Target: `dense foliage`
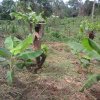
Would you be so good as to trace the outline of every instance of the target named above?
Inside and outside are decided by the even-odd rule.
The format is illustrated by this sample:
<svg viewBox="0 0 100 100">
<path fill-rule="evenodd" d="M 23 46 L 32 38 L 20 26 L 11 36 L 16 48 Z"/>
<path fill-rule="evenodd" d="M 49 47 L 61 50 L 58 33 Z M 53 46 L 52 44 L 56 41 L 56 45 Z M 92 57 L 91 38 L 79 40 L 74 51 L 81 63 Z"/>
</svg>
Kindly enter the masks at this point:
<svg viewBox="0 0 100 100">
<path fill-rule="evenodd" d="M 8 15 L 12 12 L 18 11 L 22 12 L 26 12 L 30 11 L 26 8 L 31 7 L 32 10 L 37 13 L 42 13 L 42 16 L 45 18 L 51 16 L 53 13 L 55 16 L 59 16 L 60 18 L 69 17 L 75 17 L 79 15 L 80 16 L 91 15 L 92 11 L 93 3 L 93 1 L 86 0 L 84 4 L 81 0 L 69 0 L 68 2 L 64 3 L 63 0 L 49 0 L 51 1 L 47 0 L 19 0 L 15 2 L 12 0 L 4 0 L 1 2 L 0 9 L 0 19 L 10 19 L 12 18 Z M 100 15 L 100 2 L 98 2 L 100 1 L 96 2 L 95 7 L 95 15 Z"/>
</svg>

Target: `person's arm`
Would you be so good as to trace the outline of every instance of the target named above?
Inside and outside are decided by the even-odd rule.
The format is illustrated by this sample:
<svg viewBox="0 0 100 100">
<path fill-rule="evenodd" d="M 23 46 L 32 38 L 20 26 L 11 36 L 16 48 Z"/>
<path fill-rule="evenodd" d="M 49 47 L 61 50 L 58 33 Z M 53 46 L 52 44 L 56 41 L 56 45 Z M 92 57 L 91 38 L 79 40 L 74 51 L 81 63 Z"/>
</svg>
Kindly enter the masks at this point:
<svg viewBox="0 0 100 100">
<path fill-rule="evenodd" d="M 42 37 L 36 32 L 35 31 L 35 36 L 39 39 Z"/>
</svg>

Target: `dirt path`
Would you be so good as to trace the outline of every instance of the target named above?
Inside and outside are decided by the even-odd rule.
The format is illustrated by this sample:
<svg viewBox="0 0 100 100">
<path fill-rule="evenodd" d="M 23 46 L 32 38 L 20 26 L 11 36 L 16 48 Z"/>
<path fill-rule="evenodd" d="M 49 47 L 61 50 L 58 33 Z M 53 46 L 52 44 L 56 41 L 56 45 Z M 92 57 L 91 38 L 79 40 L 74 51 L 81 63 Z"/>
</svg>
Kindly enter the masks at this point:
<svg viewBox="0 0 100 100">
<path fill-rule="evenodd" d="M 14 82 L 13 86 L 8 86 L 6 82 L 6 68 L 1 68 L 0 66 L 0 100 L 95 100 L 93 96 L 92 98 L 91 95 L 85 95 L 88 93 L 82 93 L 78 92 L 81 87 L 86 79 L 86 75 L 84 74 L 79 74 L 77 73 L 77 69 L 79 65 L 77 58 L 70 52 L 70 48 L 64 43 L 60 43 L 56 42 L 54 43 L 46 43 L 49 47 L 49 49 L 48 56 L 44 65 L 42 69 L 40 70 L 38 74 L 31 73 L 29 72 L 25 69 L 16 71 L 16 78 Z"/>
</svg>

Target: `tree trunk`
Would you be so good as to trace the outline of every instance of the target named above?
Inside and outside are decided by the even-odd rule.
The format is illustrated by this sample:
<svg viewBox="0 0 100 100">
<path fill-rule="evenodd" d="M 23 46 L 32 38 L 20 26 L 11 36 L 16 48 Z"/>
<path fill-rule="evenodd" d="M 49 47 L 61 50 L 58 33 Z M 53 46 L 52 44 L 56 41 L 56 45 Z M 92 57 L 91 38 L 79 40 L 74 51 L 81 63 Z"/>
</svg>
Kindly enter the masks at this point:
<svg viewBox="0 0 100 100">
<path fill-rule="evenodd" d="M 79 0 L 78 4 L 79 2 L 79 9 L 78 16 L 84 16 L 85 15 L 84 12 L 84 6 L 82 0 Z"/>
<path fill-rule="evenodd" d="M 81 16 L 84 16 L 85 15 L 84 12 L 84 5 L 81 5 L 79 9 L 79 14 L 77 15 Z"/>
<path fill-rule="evenodd" d="M 33 31 L 32 30 L 33 26 L 32 23 L 29 23 L 29 28 L 31 35 Z"/>
<path fill-rule="evenodd" d="M 96 0 L 94 0 L 93 6 L 92 9 L 92 20 L 93 22 L 94 14 L 95 6 Z"/>
</svg>

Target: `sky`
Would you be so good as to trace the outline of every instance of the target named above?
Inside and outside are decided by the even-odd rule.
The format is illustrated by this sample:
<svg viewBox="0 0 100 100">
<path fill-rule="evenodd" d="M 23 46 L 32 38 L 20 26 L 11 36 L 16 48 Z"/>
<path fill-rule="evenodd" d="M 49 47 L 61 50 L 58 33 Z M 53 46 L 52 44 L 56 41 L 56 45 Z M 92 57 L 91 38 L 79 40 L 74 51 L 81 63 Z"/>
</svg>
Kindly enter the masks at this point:
<svg viewBox="0 0 100 100">
<path fill-rule="evenodd" d="M 68 0 L 62 0 L 65 2 L 70 1 Z M 82 0 L 84 1 L 86 0 Z"/>
<path fill-rule="evenodd" d="M 65 2 L 69 0 L 63 0 Z M 1 3 L 2 0 L 0 0 Z M 17 0 L 13 0 L 15 1 Z"/>
<path fill-rule="evenodd" d="M 62 0 L 65 2 L 70 1 L 68 0 Z M 84 2 L 87 0 L 82 0 Z M 94 0 L 89 0 L 92 1 Z"/>
<path fill-rule="evenodd" d="M 62 0 L 65 2 L 70 1 L 68 0 Z M 1 3 L 2 0 L 0 0 Z M 13 0 L 15 1 L 17 0 Z M 82 0 L 84 1 L 86 0 Z M 91 0 L 91 1 L 92 1 L 93 0 Z"/>
</svg>

